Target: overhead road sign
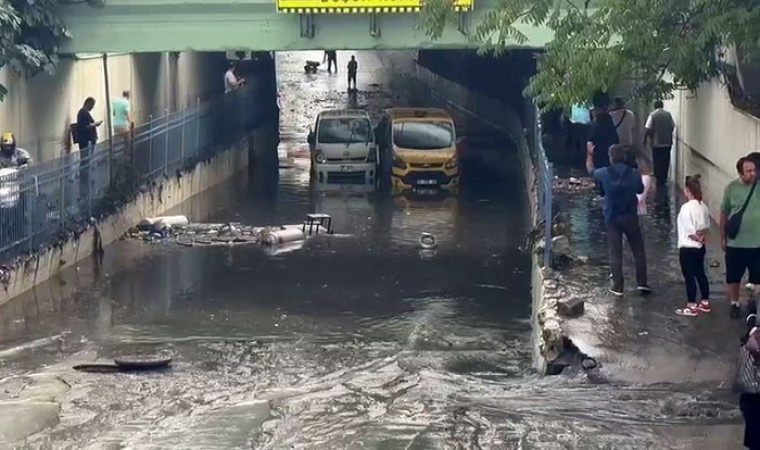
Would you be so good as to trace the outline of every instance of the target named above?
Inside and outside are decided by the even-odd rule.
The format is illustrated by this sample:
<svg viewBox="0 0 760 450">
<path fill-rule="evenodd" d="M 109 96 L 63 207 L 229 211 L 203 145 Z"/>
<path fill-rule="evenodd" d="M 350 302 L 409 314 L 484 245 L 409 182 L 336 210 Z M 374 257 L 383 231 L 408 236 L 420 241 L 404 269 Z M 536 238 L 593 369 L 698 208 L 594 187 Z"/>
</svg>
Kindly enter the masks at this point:
<svg viewBox="0 0 760 450">
<path fill-rule="evenodd" d="M 277 0 L 277 11 L 284 13 L 307 14 L 343 14 L 398 13 L 419 13 L 422 8 L 422 0 Z M 474 0 L 455 0 L 454 10 L 464 12 L 473 10 Z"/>
</svg>

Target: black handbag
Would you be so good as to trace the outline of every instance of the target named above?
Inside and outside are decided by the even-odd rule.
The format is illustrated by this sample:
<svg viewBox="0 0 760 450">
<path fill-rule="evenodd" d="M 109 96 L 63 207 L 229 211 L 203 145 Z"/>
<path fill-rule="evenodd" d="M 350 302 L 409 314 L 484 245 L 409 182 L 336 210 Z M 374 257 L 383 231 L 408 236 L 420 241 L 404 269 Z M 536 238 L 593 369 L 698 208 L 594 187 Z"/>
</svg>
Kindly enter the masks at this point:
<svg viewBox="0 0 760 450">
<path fill-rule="evenodd" d="M 758 182 L 754 182 L 752 186 L 748 195 L 741 209 L 734 214 L 729 217 L 726 224 L 726 233 L 727 237 L 734 240 L 739 233 L 742 224 L 743 216 L 745 212 L 749 202 L 754 192 Z"/>
</svg>

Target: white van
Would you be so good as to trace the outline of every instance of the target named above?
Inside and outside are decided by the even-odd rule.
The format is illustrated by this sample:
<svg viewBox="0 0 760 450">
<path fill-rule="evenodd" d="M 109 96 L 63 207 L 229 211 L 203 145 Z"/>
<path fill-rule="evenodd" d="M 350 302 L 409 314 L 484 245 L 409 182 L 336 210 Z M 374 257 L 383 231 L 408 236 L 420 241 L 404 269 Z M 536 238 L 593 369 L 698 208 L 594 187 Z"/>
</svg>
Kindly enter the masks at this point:
<svg viewBox="0 0 760 450">
<path fill-rule="evenodd" d="M 309 131 L 308 140 L 311 157 L 311 168 L 312 174 L 318 182 L 334 182 L 351 181 L 368 183 L 375 179 L 378 151 L 372 126 L 369 115 L 364 110 L 326 110 L 318 114 L 314 128 Z"/>
</svg>

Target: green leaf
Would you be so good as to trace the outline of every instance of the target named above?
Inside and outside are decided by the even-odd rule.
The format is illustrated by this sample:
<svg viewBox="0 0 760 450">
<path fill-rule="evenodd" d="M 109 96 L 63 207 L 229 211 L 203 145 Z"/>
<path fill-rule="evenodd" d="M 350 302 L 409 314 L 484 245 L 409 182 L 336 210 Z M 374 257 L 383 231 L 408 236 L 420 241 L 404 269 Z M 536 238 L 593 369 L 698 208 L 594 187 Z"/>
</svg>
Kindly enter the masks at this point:
<svg viewBox="0 0 760 450">
<path fill-rule="evenodd" d="M 18 72 L 33 76 L 43 71 L 47 73 L 53 73 L 58 62 L 57 52 L 62 42 L 70 37 L 66 29 L 56 13 L 58 5 L 58 0 L 36 0 L 32 2 L 25 0 L 0 0 L 0 68 L 7 66 Z M 0 85 L 0 101 L 3 101 L 8 91 L 5 86 Z"/>
<path fill-rule="evenodd" d="M 549 27 L 554 33 L 554 39 L 548 43 L 538 62 L 538 72 L 532 79 L 525 93 L 535 97 L 544 108 L 567 107 L 576 102 L 586 101 L 596 92 L 614 90 L 629 98 L 653 99 L 670 97 L 676 89 L 695 89 L 703 82 L 722 75 L 726 68 L 722 56 L 727 48 L 737 46 L 745 50 L 746 58 L 760 58 L 760 0 L 598 0 L 587 2 L 583 0 L 499 0 L 493 9 L 485 13 L 475 26 L 474 37 L 480 44 L 481 53 L 498 54 L 526 43 L 528 38 L 515 27 L 521 23 Z M 453 13 L 453 3 L 443 0 L 427 0 L 421 16 L 421 25 L 433 39 L 438 39 Z"/>
</svg>

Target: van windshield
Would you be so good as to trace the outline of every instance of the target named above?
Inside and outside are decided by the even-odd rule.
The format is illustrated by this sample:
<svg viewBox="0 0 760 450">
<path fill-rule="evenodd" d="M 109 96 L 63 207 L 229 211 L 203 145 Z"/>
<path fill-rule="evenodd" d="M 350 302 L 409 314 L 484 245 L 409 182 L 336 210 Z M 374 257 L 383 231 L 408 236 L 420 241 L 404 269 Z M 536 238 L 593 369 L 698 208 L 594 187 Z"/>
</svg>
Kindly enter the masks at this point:
<svg viewBox="0 0 760 450">
<path fill-rule="evenodd" d="M 393 141 L 395 146 L 405 149 L 422 150 L 449 149 L 454 144 L 454 125 L 449 121 L 396 121 L 393 126 Z"/>
<path fill-rule="evenodd" d="M 367 118 L 324 118 L 319 121 L 318 127 L 317 142 L 324 144 L 335 144 L 360 143 L 371 142 L 373 138 L 372 128 L 370 122 Z"/>
</svg>

